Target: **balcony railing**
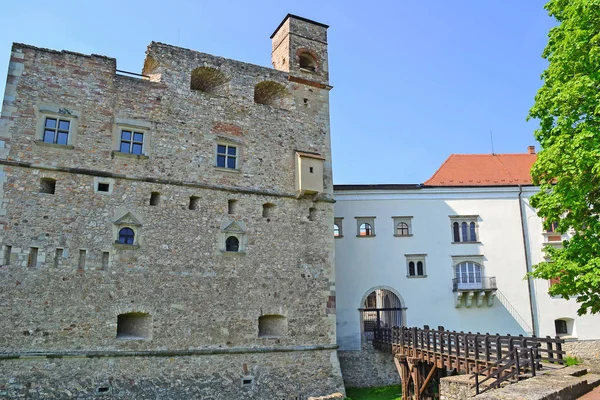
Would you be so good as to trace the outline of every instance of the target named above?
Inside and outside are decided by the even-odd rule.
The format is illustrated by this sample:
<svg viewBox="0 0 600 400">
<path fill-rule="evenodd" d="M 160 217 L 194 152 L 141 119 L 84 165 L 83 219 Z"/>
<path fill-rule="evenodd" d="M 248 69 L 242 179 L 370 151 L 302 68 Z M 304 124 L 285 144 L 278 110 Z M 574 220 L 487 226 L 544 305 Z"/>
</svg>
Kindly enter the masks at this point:
<svg viewBox="0 0 600 400">
<path fill-rule="evenodd" d="M 474 277 L 465 276 L 467 277 L 455 278 L 453 280 L 453 292 L 462 291 L 468 291 L 491 290 L 497 290 L 496 279 L 495 277 L 482 277 L 479 281 Z"/>
</svg>

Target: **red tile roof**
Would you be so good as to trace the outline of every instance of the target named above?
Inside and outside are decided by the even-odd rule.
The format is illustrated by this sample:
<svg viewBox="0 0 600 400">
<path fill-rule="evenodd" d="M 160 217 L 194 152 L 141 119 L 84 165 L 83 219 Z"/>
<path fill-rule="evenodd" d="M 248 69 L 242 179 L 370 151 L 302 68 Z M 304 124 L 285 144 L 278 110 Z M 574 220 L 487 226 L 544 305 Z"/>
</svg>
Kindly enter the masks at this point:
<svg viewBox="0 0 600 400">
<path fill-rule="evenodd" d="M 533 183 L 530 174 L 531 168 L 536 159 L 536 154 L 452 154 L 425 184 L 429 186 L 488 186 L 511 185 L 529 185 Z"/>
</svg>

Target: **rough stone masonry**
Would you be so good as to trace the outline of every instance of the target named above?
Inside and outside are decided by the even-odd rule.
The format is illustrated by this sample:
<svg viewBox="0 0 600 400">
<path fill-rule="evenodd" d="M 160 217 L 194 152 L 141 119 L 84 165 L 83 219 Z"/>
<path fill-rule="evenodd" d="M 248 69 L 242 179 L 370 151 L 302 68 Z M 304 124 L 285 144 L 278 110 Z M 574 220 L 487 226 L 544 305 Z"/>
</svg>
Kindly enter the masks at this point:
<svg viewBox="0 0 600 400">
<path fill-rule="evenodd" d="M 149 44 L 142 76 L 117 72 L 115 59 L 13 44 L 0 123 L 0 261 L 0 397 L 57 398 L 108 398 L 301 399 L 344 391 L 335 345 L 335 289 L 333 261 L 333 206 L 328 93 L 327 26 L 289 14 L 273 34 L 273 70 L 156 42 Z"/>
</svg>

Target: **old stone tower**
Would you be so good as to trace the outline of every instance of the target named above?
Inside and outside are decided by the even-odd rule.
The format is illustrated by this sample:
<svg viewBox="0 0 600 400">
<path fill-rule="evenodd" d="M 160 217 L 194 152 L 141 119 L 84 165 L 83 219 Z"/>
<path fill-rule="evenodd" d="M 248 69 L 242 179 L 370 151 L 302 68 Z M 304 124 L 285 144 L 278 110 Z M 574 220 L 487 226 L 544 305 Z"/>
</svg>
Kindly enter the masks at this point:
<svg viewBox="0 0 600 400">
<path fill-rule="evenodd" d="M 289 14 L 273 34 L 273 70 L 156 42 L 149 44 L 142 76 L 122 73 L 113 58 L 37 48 L 22 44 L 13 45 L 0 126 L 0 214 L 1 232 L 0 305 L 0 395 L 69 398 L 103 395 L 115 398 L 299 399 L 343 390 L 335 346 L 335 289 L 333 271 L 333 211 L 328 92 L 327 26 Z"/>
</svg>

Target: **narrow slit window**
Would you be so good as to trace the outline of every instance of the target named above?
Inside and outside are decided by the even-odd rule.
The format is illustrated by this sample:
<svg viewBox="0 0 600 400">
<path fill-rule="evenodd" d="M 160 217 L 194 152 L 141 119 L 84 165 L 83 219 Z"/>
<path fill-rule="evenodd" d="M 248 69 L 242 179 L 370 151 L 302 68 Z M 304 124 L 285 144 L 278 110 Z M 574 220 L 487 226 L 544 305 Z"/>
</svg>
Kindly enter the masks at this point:
<svg viewBox="0 0 600 400">
<path fill-rule="evenodd" d="M 309 215 L 308 219 L 311 221 L 316 221 L 317 217 L 317 209 L 313 207 L 312 207 L 310 208 L 309 209 Z"/>
<path fill-rule="evenodd" d="M 474 242 L 476 242 L 477 241 L 476 230 L 475 222 L 471 222 L 469 225 L 470 229 L 469 234 L 470 234 L 469 239 L 469 241 Z"/>
<path fill-rule="evenodd" d="M 423 276 L 424 274 L 423 262 L 422 261 L 418 261 L 417 264 L 417 275 L 419 276 Z"/>
<path fill-rule="evenodd" d="M 79 252 L 79 256 L 78 269 L 81 270 L 85 269 L 86 263 L 87 251 L 84 249 L 80 249 Z"/>
<path fill-rule="evenodd" d="M 12 246 L 8 245 L 5 245 L 4 248 L 4 256 L 3 265 L 7 266 L 10 265 L 11 259 Z"/>
<path fill-rule="evenodd" d="M 454 222 L 453 225 L 453 241 L 456 242 L 460 242 L 460 235 L 459 224 L 458 222 Z"/>
<path fill-rule="evenodd" d="M 60 265 L 61 260 L 63 256 L 63 249 L 61 248 L 57 248 L 55 252 L 54 263 L 54 268 L 58 268 Z"/>
<path fill-rule="evenodd" d="M 107 270 L 109 266 L 110 257 L 110 253 L 108 252 L 103 252 L 102 255 L 102 268 L 103 270 Z"/>
<path fill-rule="evenodd" d="M 150 206 L 158 206 L 160 203 L 160 193 L 158 192 L 151 192 L 150 201 Z"/>
<path fill-rule="evenodd" d="M 34 247 L 31 247 L 30 250 L 28 261 L 28 267 L 30 268 L 34 268 L 37 266 L 38 252 L 38 248 Z"/>
<path fill-rule="evenodd" d="M 273 212 L 275 207 L 275 205 L 271 203 L 266 203 L 264 204 L 263 205 L 263 218 L 270 218 L 273 216 Z"/>
</svg>

